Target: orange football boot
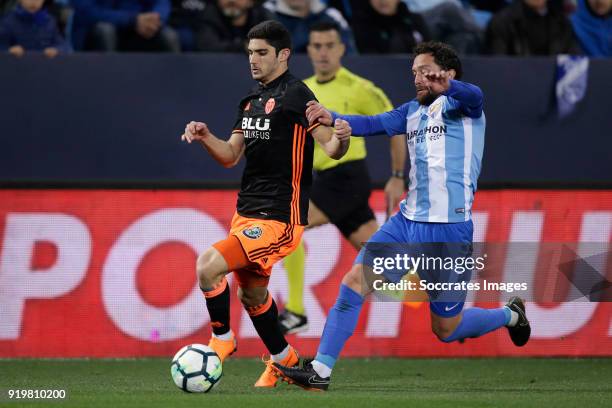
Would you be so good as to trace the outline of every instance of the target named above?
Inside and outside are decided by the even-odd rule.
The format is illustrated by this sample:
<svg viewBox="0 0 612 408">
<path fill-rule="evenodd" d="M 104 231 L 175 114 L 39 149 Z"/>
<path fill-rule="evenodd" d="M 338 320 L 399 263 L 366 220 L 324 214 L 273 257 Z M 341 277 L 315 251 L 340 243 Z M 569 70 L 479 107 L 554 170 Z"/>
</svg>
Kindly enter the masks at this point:
<svg viewBox="0 0 612 408">
<path fill-rule="evenodd" d="M 265 370 L 254 385 L 256 387 L 275 387 L 279 377 L 272 368 L 273 360 L 269 359 L 270 360 L 265 361 L 266 365 L 266 369 Z M 296 366 L 299 362 L 299 356 L 297 352 L 291 345 L 287 356 L 282 360 L 278 363 L 284 366 L 291 367 Z"/>
<path fill-rule="evenodd" d="M 212 348 L 218 355 L 222 363 L 228 357 L 237 351 L 237 343 L 234 335 L 232 332 L 232 338 L 229 340 L 222 340 L 216 337 L 212 336 L 209 342 L 208 346 Z"/>
</svg>

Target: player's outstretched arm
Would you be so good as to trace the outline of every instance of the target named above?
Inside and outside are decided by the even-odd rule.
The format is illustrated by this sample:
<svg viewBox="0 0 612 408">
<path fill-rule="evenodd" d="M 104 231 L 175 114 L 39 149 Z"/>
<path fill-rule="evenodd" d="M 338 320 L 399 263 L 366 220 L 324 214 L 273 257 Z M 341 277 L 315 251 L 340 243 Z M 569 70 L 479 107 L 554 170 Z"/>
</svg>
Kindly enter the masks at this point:
<svg viewBox="0 0 612 408">
<path fill-rule="evenodd" d="M 459 103 L 459 107 L 466 116 L 473 118 L 477 118 L 482 115 L 483 105 L 483 94 L 481 89 L 477 86 L 473 84 L 453 79 L 455 76 L 448 71 L 442 70 L 438 72 L 428 72 L 424 73 L 427 80 L 426 86 L 433 92 L 439 94 L 443 94 L 454 99 Z"/>
<path fill-rule="evenodd" d="M 235 166 L 239 161 L 244 151 L 244 137 L 242 132 L 233 132 L 228 141 L 221 140 L 212 134 L 205 123 L 192 121 L 186 125 L 184 133 L 181 136 L 181 140 L 191 143 L 195 141 L 199 142 L 209 153 L 215 160 L 225 167 L 228 168 Z"/>
<path fill-rule="evenodd" d="M 473 118 L 477 118 L 482 115 L 483 107 L 483 94 L 481 89 L 477 86 L 470 83 L 454 80 L 449 80 L 450 84 L 445 94 L 446 95 L 453 98 L 459 102 L 462 112 L 467 116 Z"/>
<path fill-rule="evenodd" d="M 332 117 L 332 113 L 326 109 L 323 105 L 315 101 L 309 101 L 307 104 L 306 114 L 308 121 L 310 125 L 314 125 L 316 123 L 320 123 L 325 126 L 332 126 L 333 121 Z"/>
<path fill-rule="evenodd" d="M 337 160 L 344 156 L 348 149 L 350 142 L 350 138 L 352 130 L 348 122 L 337 118 L 334 123 L 334 128 L 326 126 L 319 126 L 312 130 L 312 135 L 321 146 L 327 155 L 331 158 Z"/>
<path fill-rule="evenodd" d="M 383 119 L 388 115 L 394 114 L 396 110 L 377 115 L 368 116 L 364 115 L 340 115 L 334 112 L 328 111 L 324 106 L 319 103 L 311 100 L 307 105 L 306 115 L 310 124 L 320 123 L 327 126 L 337 119 L 341 119 L 348 122 L 352 129 L 353 136 L 365 136 L 386 134 L 387 130 L 383 124 Z"/>
</svg>

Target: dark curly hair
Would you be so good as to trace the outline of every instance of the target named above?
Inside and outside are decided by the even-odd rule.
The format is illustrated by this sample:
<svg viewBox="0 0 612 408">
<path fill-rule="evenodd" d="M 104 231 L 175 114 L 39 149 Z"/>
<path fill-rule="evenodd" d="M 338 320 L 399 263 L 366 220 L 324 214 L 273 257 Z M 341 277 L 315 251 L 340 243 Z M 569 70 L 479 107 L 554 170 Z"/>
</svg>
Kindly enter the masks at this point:
<svg viewBox="0 0 612 408">
<path fill-rule="evenodd" d="M 268 20 L 258 24 L 251 28 L 247 35 L 247 39 L 263 39 L 270 45 L 275 48 L 276 53 L 278 56 L 279 51 L 283 49 L 292 49 L 291 36 L 289 32 L 285 26 L 279 22 L 274 20 Z"/>
<path fill-rule="evenodd" d="M 433 56 L 435 63 L 445 70 L 455 69 L 456 74 L 454 79 L 460 79 L 462 75 L 462 65 L 458 55 L 454 49 L 448 45 L 441 42 L 431 41 L 429 42 L 424 42 L 417 45 L 413 50 L 414 57 L 415 57 L 421 54 L 430 54 Z"/>
</svg>

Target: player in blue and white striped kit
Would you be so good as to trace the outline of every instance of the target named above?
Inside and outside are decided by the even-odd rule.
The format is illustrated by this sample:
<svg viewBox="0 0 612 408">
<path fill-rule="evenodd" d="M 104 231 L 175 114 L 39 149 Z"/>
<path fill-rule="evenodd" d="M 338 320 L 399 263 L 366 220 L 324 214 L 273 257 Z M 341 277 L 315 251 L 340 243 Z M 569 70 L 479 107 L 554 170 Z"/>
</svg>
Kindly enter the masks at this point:
<svg viewBox="0 0 612 408">
<path fill-rule="evenodd" d="M 355 135 L 366 136 L 380 134 L 394 135 L 406 133 L 410 158 L 409 193 L 400 206 L 401 211 L 389 219 L 372 237 L 358 255 L 351 270 L 344 276 L 337 300 L 328 316 L 316 358 L 301 368 L 289 368 L 275 364 L 276 373 L 287 381 L 309 389 L 326 390 L 329 386 L 331 371 L 346 341 L 354 331 L 365 296 L 373 290 L 368 284 L 364 273 L 371 264 L 368 260 L 368 248 L 393 248 L 394 243 L 413 252 L 421 245 L 429 245 L 449 251 L 453 257 L 470 255 L 473 232 L 471 210 L 482 160 L 485 132 L 485 120 L 482 91 L 476 86 L 459 80 L 462 73 L 461 63 L 455 51 L 443 43 L 429 42 L 416 47 L 412 71 L 416 89 L 416 98 L 392 111 L 373 116 L 339 115 L 329 112 L 320 104 L 311 102 L 307 111 L 308 121 L 330 125 L 337 117 L 349 121 Z M 471 308 L 463 310 L 466 292 L 440 293 L 429 292 L 432 330 L 442 342 L 450 342 L 483 335 L 504 326 L 508 328 L 510 336 L 515 345 L 522 346 L 529 340 L 530 328 L 522 300 L 515 296 L 504 307 L 496 309 Z M 469 281 L 471 272 L 446 274 L 419 270 L 419 277 L 430 282 L 452 282 Z M 387 281 L 397 282 L 406 270 L 388 270 L 383 273 Z"/>
</svg>

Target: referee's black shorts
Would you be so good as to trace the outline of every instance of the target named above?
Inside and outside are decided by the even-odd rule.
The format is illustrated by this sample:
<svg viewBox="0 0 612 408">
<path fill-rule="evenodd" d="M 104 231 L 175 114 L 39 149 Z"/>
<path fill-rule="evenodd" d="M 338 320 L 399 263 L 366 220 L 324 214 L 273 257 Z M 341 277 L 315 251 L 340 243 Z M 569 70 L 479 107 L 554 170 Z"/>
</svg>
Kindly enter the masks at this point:
<svg viewBox="0 0 612 408">
<path fill-rule="evenodd" d="M 343 163 L 330 169 L 319 171 L 314 171 L 313 181 L 310 199 L 329 219 L 341 232 L 347 238 L 362 225 L 376 218 L 368 202 L 371 192 L 371 184 L 366 163 L 363 159 Z"/>
</svg>

